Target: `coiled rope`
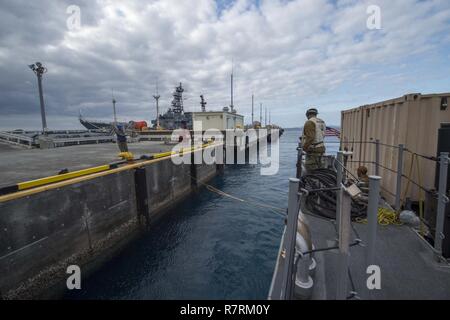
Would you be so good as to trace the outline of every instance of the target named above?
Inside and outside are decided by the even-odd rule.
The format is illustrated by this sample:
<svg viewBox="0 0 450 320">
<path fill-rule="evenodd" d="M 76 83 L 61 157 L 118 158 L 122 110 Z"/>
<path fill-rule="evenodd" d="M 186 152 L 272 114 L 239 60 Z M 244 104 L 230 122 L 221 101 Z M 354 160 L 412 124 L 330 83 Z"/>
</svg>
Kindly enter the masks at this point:
<svg viewBox="0 0 450 320">
<path fill-rule="evenodd" d="M 328 219 L 336 219 L 336 200 L 337 192 L 334 190 L 324 190 L 319 192 L 312 192 L 307 195 L 305 201 L 305 205 L 308 210 L 316 215 L 324 217 Z M 301 187 L 307 190 L 330 189 L 337 186 L 337 179 L 335 171 L 328 169 L 316 169 L 300 178 Z M 364 217 L 366 214 L 367 205 L 361 202 L 352 200 L 351 213 L 352 219 Z"/>
<path fill-rule="evenodd" d="M 378 224 L 385 226 L 390 225 L 400 225 L 404 224 L 398 219 L 398 216 L 396 212 L 387 208 L 378 208 L 378 212 L 377 217 Z M 359 223 L 366 224 L 367 224 L 367 218 L 356 218 L 355 221 Z"/>
</svg>

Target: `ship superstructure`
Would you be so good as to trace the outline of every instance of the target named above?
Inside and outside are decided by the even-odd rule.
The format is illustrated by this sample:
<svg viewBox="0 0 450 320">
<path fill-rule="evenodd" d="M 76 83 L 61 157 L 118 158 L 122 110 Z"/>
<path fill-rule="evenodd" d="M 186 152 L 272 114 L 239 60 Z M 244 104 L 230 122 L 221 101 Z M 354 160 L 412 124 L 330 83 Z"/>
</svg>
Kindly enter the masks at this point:
<svg viewBox="0 0 450 320">
<path fill-rule="evenodd" d="M 192 127 L 192 116 L 190 112 L 184 112 L 183 101 L 183 95 L 184 89 L 181 82 L 180 82 L 179 86 L 176 87 L 173 93 L 173 100 L 172 98 L 171 106 L 166 113 L 157 116 L 157 120 L 152 120 L 152 124 L 156 127 L 159 119 L 159 126 L 163 129 L 172 130 L 184 127 L 188 128 Z"/>
</svg>

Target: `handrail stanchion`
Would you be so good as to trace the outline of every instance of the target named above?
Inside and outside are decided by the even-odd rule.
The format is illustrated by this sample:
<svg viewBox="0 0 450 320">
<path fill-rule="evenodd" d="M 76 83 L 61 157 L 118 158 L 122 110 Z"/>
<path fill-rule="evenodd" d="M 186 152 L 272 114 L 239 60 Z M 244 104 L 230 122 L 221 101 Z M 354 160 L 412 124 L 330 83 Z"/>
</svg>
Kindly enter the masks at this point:
<svg viewBox="0 0 450 320">
<path fill-rule="evenodd" d="M 299 188 L 299 179 L 293 178 L 289 178 L 288 212 L 286 230 L 283 248 L 285 262 L 282 275 L 282 282 L 283 280 L 281 299 L 283 300 L 287 300 L 291 299 L 295 282 L 294 275 L 295 277 L 294 266 L 296 237 L 298 220 L 299 204 L 299 196 L 298 192 Z"/>
<path fill-rule="evenodd" d="M 336 167 L 337 175 L 337 182 L 336 187 L 340 188 L 341 185 L 343 180 L 343 166 L 342 168 L 343 160 L 343 150 L 342 152 L 341 150 L 337 152 L 337 162 L 338 162 Z M 340 194 L 341 190 L 340 189 L 336 191 L 336 225 L 339 226 L 340 224 L 340 198 Z"/>
<path fill-rule="evenodd" d="M 300 137 L 297 149 L 298 152 L 297 157 L 297 170 L 296 175 L 297 179 L 300 179 L 302 175 L 302 168 L 303 152 L 303 148 L 301 139 Z"/>
<path fill-rule="evenodd" d="M 438 261 L 442 255 L 442 243 L 444 236 L 443 231 L 444 225 L 445 211 L 446 203 L 448 202 L 447 193 L 447 178 L 449 159 L 449 152 L 441 152 L 440 157 L 439 188 L 438 203 L 437 210 L 436 225 L 434 245 Z"/>
<path fill-rule="evenodd" d="M 403 144 L 399 144 L 398 153 L 397 174 L 396 186 L 395 203 L 395 208 L 397 212 L 398 213 L 399 213 L 401 208 L 400 207 L 402 183 L 403 165 L 403 158 L 404 146 Z"/>
<path fill-rule="evenodd" d="M 347 285 L 348 276 L 349 258 L 350 237 L 351 233 L 351 196 L 343 186 L 340 192 L 341 202 L 340 200 L 341 208 L 340 212 L 339 237 L 339 258 L 337 287 L 336 298 L 338 300 L 343 300 L 347 299 L 348 290 Z"/>
<path fill-rule="evenodd" d="M 378 208 L 380 196 L 380 185 L 381 177 L 377 176 L 369 176 L 369 188 L 367 216 L 368 225 L 367 240 L 366 263 L 367 266 L 374 264 L 375 250 L 376 238 L 378 219 Z"/>
<path fill-rule="evenodd" d="M 380 140 L 378 139 L 376 139 L 375 144 L 375 175 L 378 176 L 379 176 L 379 172 L 380 154 Z"/>
</svg>

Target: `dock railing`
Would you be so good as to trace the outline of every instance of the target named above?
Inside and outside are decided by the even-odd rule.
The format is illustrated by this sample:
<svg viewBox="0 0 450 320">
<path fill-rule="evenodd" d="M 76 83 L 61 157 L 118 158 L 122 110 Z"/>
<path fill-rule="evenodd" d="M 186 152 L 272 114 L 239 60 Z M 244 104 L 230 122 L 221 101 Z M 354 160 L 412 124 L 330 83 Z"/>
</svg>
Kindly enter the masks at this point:
<svg viewBox="0 0 450 320">
<path fill-rule="evenodd" d="M 0 141 L 2 141 L 6 143 L 18 145 L 23 146 L 30 148 L 32 147 L 34 143 L 34 139 L 32 137 L 28 137 L 24 135 L 16 134 L 8 132 L 0 132 Z"/>
</svg>

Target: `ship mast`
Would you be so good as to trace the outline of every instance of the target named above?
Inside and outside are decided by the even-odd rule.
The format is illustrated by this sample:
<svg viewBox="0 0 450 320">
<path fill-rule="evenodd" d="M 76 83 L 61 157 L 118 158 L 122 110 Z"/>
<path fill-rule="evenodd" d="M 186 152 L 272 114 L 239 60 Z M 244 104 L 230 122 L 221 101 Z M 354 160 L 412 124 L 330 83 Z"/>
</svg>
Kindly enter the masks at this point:
<svg viewBox="0 0 450 320">
<path fill-rule="evenodd" d="M 201 100 L 200 105 L 201 103 L 201 108 L 202 112 L 206 112 L 206 104 L 207 104 L 205 100 L 204 101 L 204 96 L 202 95 L 200 95 Z"/>
<path fill-rule="evenodd" d="M 265 127 L 267 127 L 267 107 L 265 107 Z"/>
<path fill-rule="evenodd" d="M 234 109 L 234 91 L 233 93 L 234 87 L 234 82 L 233 84 L 234 76 L 234 63 L 232 59 L 231 81 L 231 95 L 230 108 L 230 112 L 232 113 L 236 113 L 236 111 Z"/>
<path fill-rule="evenodd" d="M 156 120 L 156 128 L 158 129 L 160 128 L 159 115 L 159 100 L 160 96 L 158 92 L 158 83 L 156 83 L 156 95 L 153 95 L 153 97 L 156 101 L 156 111 L 157 115 Z"/>
<path fill-rule="evenodd" d="M 262 126 L 262 103 L 260 103 L 260 126 Z"/>
<path fill-rule="evenodd" d="M 177 86 L 173 94 L 172 107 L 173 112 L 177 114 L 181 114 L 184 112 L 183 107 L 183 103 L 182 94 L 184 91 L 183 87 L 182 89 L 182 84 L 181 81 L 178 87 Z"/>
<path fill-rule="evenodd" d="M 114 97 L 113 88 L 112 91 L 112 97 L 113 109 L 114 123 L 117 124 L 116 106 L 116 101 Z"/>
<path fill-rule="evenodd" d="M 252 115 L 251 113 L 252 119 L 251 117 L 252 121 L 251 124 L 253 127 L 254 119 L 254 96 L 252 93 Z"/>
</svg>

